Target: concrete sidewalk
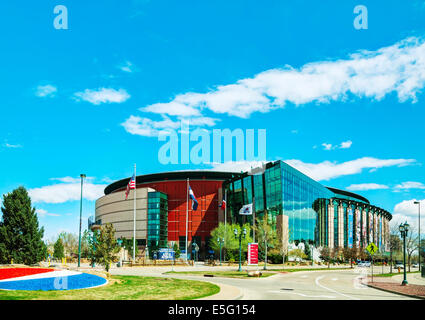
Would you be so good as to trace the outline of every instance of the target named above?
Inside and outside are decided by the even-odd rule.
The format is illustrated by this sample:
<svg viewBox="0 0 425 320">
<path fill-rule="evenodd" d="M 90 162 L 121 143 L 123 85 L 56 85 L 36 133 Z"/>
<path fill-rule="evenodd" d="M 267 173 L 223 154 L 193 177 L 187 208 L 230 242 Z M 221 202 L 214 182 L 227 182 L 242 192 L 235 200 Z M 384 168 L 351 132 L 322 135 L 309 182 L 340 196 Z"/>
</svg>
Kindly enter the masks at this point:
<svg viewBox="0 0 425 320">
<path fill-rule="evenodd" d="M 411 274 L 407 273 L 406 275 L 408 283 L 409 284 L 421 285 L 425 286 L 425 278 L 421 277 L 421 274 L 419 273 L 415 273 Z M 402 282 L 404 278 L 402 273 L 399 275 L 393 276 L 391 279 L 392 281 L 401 283 Z"/>
<path fill-rule="evenodd" d="M 196 300 L 240 300 L 243 296 L 242 291 L 238 288 L 230 285 L 217 283 L 212 283 L 219 286 L 220 288 L 220 292 L 214 295 L 198 299 Z"/>
</svg>

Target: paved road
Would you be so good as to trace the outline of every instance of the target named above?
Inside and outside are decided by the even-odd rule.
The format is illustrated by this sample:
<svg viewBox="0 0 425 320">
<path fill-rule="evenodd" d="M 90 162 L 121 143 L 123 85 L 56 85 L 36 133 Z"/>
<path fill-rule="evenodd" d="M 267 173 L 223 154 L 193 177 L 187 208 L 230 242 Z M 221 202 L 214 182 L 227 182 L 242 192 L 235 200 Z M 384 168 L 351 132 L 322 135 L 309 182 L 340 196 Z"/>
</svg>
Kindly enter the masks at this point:
<svg viewBox="0 0 425 320">
<path fill-rule="evenodd" d="M 111 270 L 111 274 L 155 276 L 179 278 L 207 281 L 218 284 L 222 284 L 240 289 L 238 297 L 244 300 L 415 300 L 412 298 L 385 292 L 364 286 L 360 282 L 361 277 L 367 274 L 368 270 L 359 268 L 343 270 L 321 271 L 307 271 L 279 274 L 266 278 L 257 279 L 255 278 L 244 279 L 224 278 L 208 278 L 197 276 L 192 276 L 172 274 L 162 274 L 163 270 L 155 270 L 155 268 L 118 268 Z M 234 295 L 228 299 L 235 299 Z"/>
</svg>

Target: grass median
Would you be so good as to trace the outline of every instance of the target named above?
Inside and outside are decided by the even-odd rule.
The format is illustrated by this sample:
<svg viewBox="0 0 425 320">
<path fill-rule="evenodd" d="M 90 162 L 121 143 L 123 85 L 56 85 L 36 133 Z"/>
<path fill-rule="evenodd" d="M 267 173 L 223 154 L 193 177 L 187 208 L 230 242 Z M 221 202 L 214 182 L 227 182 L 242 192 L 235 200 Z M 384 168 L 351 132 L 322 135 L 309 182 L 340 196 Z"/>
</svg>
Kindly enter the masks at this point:
<svg viewBox="0 0 425 320">
<path fill-rule="evenodd" d="M 239 278 L 259 278 L 255 277 L 249 276 L 247 270 L 241 271 L 170 271 L 163 273 L 166 274 L 193 275 L 196 276 L 212 276 L 216 277 Z M 264 278 L 280 273 L 290 272 L 311 271 L 322 271 L 345 270 L 350 270 L 350 268 L 329 268 L 331 269 L 325 268 L 282 268 L 284 269 L 278 268 L 272 268 L 265 270 L 261 269 L 257 270 L 262 273 L 260 278 Z M 248 270 L 251 271 L 256 271 L 254 270 Z"/>
<path fill-rule="evenodd" d="M 128 276 L 111 276 L 107 285 L 98 288 L 74 290 L 62 291 L 36 291 L 0 290 L 0 300 L 190 300 L 209 296 L 217 293 L 221 290 L 218 286 L 208 282 L 178 279 L 150 277 Z"/>
<path fill-rule="evenodd" d="M 206 276 L 222 277 L 235 278 L 254 278 L 249 276 L 245 269 L 244 271 L 190 271 L 173 271 L 165 272 L 165 274 L 174 274 L 185 275 Z M 258 270 L 262 272 L 261 277 L 262 278 L 268 277 L 275 274 L 277 273 L 275 272 L 267 271 L 265 272 L 262 270 Z"/>
</svg>

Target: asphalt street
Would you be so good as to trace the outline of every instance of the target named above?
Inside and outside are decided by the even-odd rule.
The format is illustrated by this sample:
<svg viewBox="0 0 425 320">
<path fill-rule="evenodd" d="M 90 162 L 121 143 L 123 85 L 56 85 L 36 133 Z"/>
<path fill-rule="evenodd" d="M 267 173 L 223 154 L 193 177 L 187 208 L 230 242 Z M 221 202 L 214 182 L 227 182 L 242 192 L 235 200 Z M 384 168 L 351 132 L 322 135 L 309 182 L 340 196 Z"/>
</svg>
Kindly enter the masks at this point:
<svg viewBox="0 0 425 320">
<path fill-rule="evenodd" d="M 341 270 L 317 271 L 305 271 L 286 273 L 281 273 L 265 278 L 247 278 L 241 279 L 217 277 L 209 278 L 201 276 L 193 276 L 173 274 L 163 274 L 164 270 L 156 270 L 153 268 L 116 268 L 111 270 L 111 274 L 118 275 L 132 275 L 155 276 L 207 281 L 213 283 L 226 285 L 226 288 L 233 287 L 238 288 L 240 293 L 237 298 L 244 300 L 414 300 L 416 299 L 396 294 L 385 292 L 362 285 L 360 280 L 370 272 L 368 269 L 360 268 Z M 235 299 L 234 295 L 228 299 Z"/>
</svg>

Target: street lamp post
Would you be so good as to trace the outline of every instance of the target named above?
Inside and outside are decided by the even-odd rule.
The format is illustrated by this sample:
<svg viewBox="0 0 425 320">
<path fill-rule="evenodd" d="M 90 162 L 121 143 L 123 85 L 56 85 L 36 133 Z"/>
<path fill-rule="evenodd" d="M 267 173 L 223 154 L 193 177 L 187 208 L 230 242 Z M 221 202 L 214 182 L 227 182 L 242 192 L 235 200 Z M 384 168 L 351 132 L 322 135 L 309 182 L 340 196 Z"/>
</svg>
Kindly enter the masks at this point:
<svg viewBox="0 0 425 320">
<path fill-rule="evenodd" d="M 418 235 L 419 239 L 418 250 L 419 258 L 418 256 L 419 262 L 419 271 L 421 271 L 421 240 L 420 223 L 420 201 L 414 201 L 414 204 L 418 204 Z"/>
<path fill-rule="evenodd" d="M 79 239 L 78 258 L 78 267 L 80 267 L 81 253 L 81 237 L 82 219 L 82 206 L 83 188 L 83 179 L 87 177 L 86 176 L 85 174 L 80 174 L 81 180 L 81 189 L 80 208 L 80 215 L 79 234 Z"/>
<path fill-rule="evenodd" d="M 224 243 L 224 238 L 217 238 L 217 240 L 219 244 L 219 249 L 220 263 L 220 267 L 222 264 L 222 243 Z"/>
<path fill-rule="evenodd" d="M 241 264 L 241 253 L 242 249 L 241 247 L 242 237 L 245 238 L 247 232 L 245 227 L 242 232 L 239 235 L 239 266 L 238 271 L 242 271 Z M 234 229 L 235 238 L 237 238 L 238 234 L 238 230 L 236 229 Z"/>
<path fill-rule="evenodd" d="M 404 278 L 401 285 L 406 286 L 408 283 L 406 275 L 406 237 L 409 230 L 409 225 L 406 221 L 403 226 L 403 224 L 400 224 L 399 229 L 400 232 L 402 237 L 403 237 L 403 254 L 404 274 Z"/>
</svg>

